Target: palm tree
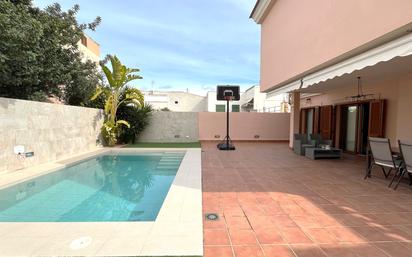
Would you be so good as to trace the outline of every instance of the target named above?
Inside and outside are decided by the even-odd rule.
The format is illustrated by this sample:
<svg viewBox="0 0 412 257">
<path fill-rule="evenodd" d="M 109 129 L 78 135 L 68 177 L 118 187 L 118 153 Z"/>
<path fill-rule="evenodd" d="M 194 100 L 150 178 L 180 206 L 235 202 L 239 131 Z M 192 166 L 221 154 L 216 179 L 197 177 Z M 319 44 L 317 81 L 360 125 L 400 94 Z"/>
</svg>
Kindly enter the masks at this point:
<svg viewBox="0 0 412 257">
<path fill-rule="evenodd" d="M 138 107 L 144 106 L 144 97 L 140 90 L 133 88 L 128 88 L 127 84 L 134 80 L 141 79 L 143 78 L 135 73 L 141 71 L 138 69 L 128 68 L 124 65 L 121 62 L 116 56 L 109 56 L 108 57 L 111 61 L 112 71 L 106 65 L 101 64 L 102 69 L 106 77 L 108 84 L 98 88 L 91 100 L 95 100 L 99 95 L 104 94 L 105 98 L 104 112 L 105 116 L 105 120 L 101 130 L 104 138 L 109 146 L 115 145 L 117 141 L 117 135 L 122 125 L 131 128 L 128 122 L 124 120 L 117 120 L 116 116 L 119 106 L 123 104 L 134 105 Z"/>
</svg>

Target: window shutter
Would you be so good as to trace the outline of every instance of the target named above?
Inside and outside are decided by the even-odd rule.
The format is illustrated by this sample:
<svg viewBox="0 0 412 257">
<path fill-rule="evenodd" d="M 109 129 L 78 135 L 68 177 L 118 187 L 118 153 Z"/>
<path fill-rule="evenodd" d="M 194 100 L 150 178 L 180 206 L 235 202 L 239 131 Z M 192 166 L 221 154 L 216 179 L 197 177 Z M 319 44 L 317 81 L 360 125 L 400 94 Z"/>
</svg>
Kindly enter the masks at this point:
<svg viewBox="0 0 412 257">
<path fill-rule="evenodd" d="M 300 116 L 300 133 L 302 134 L 306 134 L 307 132 L 306 123 L 307 125 L 307 110 L 305 109 L 301 109 Z"/>
<path fill-rule="evenodd" d="M 384 120 L 385 100 L 376 100 L 378 101 L 374 101 L 370 102 L 369 124 L 369 129 L 368 136 L 371 137 L 384 137 Z"/>
<path fill-rule="evenodd" d="M 320 109 L 319 133 L 322 135 L 322 138 L 327 139 L 331 139 L 332 137 L 332 123 L 333 111 L 333 107 L 332 105 L 328 105 L 326 106 L 321 106 Z"/>
</svg>

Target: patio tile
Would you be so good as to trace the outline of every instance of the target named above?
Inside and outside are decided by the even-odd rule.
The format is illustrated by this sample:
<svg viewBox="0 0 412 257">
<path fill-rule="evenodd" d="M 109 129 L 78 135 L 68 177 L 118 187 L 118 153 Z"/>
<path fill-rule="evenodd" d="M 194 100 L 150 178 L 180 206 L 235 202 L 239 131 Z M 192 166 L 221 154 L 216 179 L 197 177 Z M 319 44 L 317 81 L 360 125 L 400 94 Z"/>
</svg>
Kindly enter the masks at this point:
<svg viewBox="0 0 412 257">
<path fill-rule="evenodd" d="M 254 231 L 250 229 L 245 230 L 243 229 L 230 229 L 229 232 L 232 245 L 257 245 L 258 243 Z"/>
<path fill-rule="evenodd" d="M 403 257 L 412 252 L 412 192 L 409 187 L 401 187 L 396 191 L 387 188 L 388 181 L 378 174 L 370 179 L 364 180 L 365 159 L 346 155 L 344 160 L 327 160 L 315 161 L 295 155 L 286 144 L 276 143 L 236 143 L 237 151 L 227 152 L 218 151 L 214 143 L 202 143 L 203 189 L 203 212 L 217 212 L 221 216 L 219 221 L 211 222 L 204 220 L 205 241 L 205 256 L 232 256 L 231 250 L 235 251 L 235 256 L 263 256 L 263 251 L 266 256 L 340 256 L 353 257 L 384 256 Z M 222 247 L 206 244 L 211 243 L 228 244 Z M 222 234 L 212 239 L 214 233 Z M 206 232 L 210 230 L 217 230 L 221 232 Z"/>
<path fill-rule="evenodd" d="M 386 253 L 387 255 L 392 256 L 397 256 L 402 257 L 400 256 L 408 257 L 412 256 L 412 252 L 411 249 L 400 243 L 394 242 L 386 242 L 384 243 L 375 243 L 374 245 Z"/>
<path fill-rule="evenodd" d="M 295 257 L 294 253 L 292 251 L 288 246 L 284 245 L 264 245 L 262 247 L 266 257 Z"/>
<path fill-rule="evenodd" d="M 264 256 L 263 252 L 259 246 L 233 246 L 233 247 L 235 254 L 236 257 L 264 257 Z"/>
<path fill-rule="evenodd" d="M 204 257 L 218 257 L 216 256 L 223 257 L 234 257 L 232 249 L 230 246 L 205 246 L 204 249 Z"/>
<path fill-rule="evenodd" d="M 286 242 L 290 243 L 291 244 L 308 243 L 312 243 L 312 240 L 308 238 L 308 236 L 299 228 L 286 228 L 281 230 L 281 233 Z"/>
<path fill-rule="evenodd" d="M 369 244 L 362 244 L 352 247 L 352 251 L 358 255 L 358 256 L 367 257 L 388 257 L 388 256 L 385 252 L 373 245 Z"/>
<path fill-rule="evenodd" d="M 260 244 L 278 244 L 285 243 L 285 241 L 282 237 L 282 236 L 278 231 L 277 229 L 261 229 L 255 231 L 256 235 L 257 238 Z"/>
<path fill-rule="evenodd" d="M 206 220 L 203 221 L 204 229 L 224 229 L 226 228 L 226 224 L 223 217 L 221 216 L 220 216 L 219 220 L 214 221 L 210 221 Z"/>
<path fill-rule="evenodd" d="M 227 227 L 231 229 L 250 229 L 250 226 L 248 220 L 243 216 L 225 216 Z"/>
<path fill-rule="evenodd" d="M 344 227 L 336 227 L 332 228 L 328 228 L 328 231 L 336 237 L 339 242 L 354 243 L 359 243 L 366 242 L 366 239 L 365 239 L 350 228 Z"/>
<path fill-rule="evenodd" d="M 271 216 L 247 216 L 249 221 L 251 225 L 254 230 L 270 228 L 275 228 L 276 226 L 274 222 L 272 222 L 272 220 Z"/>
<path fill-rule="evenodd" d="M 304 229 L 304 230 L 306 233 L 314 242 L 322 244 L 330 244 L 339 242 L 337 240 L 327 229 L 323 228 L 306 228 L 308 229 Z"/>
<path fill-rule="evenodd" d="M 357 245 L 351 244 L 322 244 L 320 246 L 323 251 L 324 252 L 330 257 L 359 257 L 353 250 L 356 246 Z"/>
<path fill-rule="evenodd" d="M 293 250 L 297 257 L 325 257 L 327 256 L 324 252 L 318 245 L 312 244 L 305 244 L 301 245 L 291 245 L 291 247 Z"/>
<path fill-rule="evenodd" d="M 207 245 L 230 245 L 229 238 L 227 231 L 228 230 L 218 229 L 205 229 L 204 232 L 204 244 Z"/>
<path fill-rule="evenodd" d="M 279 228 L 292 228 L 297 227 L 297 225 L 290 216 L 286 215 L 274 215 L 276 216 L 271 216 L 271 220 L 273 224 L 274 224 Z"/>
</svg>

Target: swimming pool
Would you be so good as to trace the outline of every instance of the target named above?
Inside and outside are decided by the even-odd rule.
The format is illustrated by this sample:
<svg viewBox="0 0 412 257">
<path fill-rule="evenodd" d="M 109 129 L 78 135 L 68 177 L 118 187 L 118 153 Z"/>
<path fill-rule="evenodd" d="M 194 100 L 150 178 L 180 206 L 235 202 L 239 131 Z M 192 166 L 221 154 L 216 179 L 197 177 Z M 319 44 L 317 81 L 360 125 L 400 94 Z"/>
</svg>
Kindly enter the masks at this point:
<svg viewBox="0 0 412 257">
<path fill-rule="evenodd" d="M 95 157 L 54 172 L 29 180 L 4 189 L 0 190 L 0 222 L 87 222 L 132 221 L 154 221 L 156 218 L 173 181 L 185 153 L 181 152 L 161 152 L 157 153 L 121 154 L 106 154 Z"/>
</svg>

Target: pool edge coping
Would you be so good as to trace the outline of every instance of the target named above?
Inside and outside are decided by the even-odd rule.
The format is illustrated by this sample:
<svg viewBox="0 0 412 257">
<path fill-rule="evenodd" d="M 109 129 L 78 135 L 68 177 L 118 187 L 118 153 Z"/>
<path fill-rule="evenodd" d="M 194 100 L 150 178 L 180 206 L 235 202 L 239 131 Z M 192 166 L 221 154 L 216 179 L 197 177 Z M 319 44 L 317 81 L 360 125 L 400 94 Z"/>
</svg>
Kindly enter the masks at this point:
<svg viewBox="0 0 412 257">
<path fill-rule="evenodd" d="M 11 174 L 11 181 L 0 185 L 0 190 L 14 185 L 58 170 L 108 152 L 169 152 L 186 152 L 155 221 L 151 222 L 138 222 L 134 223 L 128 222 L 65 222 L 61 223 L 53 222 L 0 222 L 0 227 L 4 228 L 9 224 L 38 227 L 47 226 L 63 227 L 80 226 L 86 224 L 107 228 L 111 226 L 116 227 L 126 224 L 133 225 L 134 229 L 144 226 L 146 236 L 127 237 L 131 240 L 137 239 L 141 240 L 132 247 L 140 249 L 132 254 L 136 256 L 171 256 L 176 255 L 203 256 L 202 196 L 201 175 L 201 148 L 128 148 L 116 147 L 114 148 L 102 148 L 46 164 L 11 172 L 5 174 Z M 114 238 L 109 234 L 99 249 L 95 249 L 93 256 L 104 256 L 111 254 L 105 250 L 110 245 Z M 68 250 L 67 252 L 57 252 L 56 255 L 65 255 L 76 256 L 76 252 Z M 33 249 L 34 256 L 47 255 L 47 251 L 43 252 L 39 249 Z M 0 241 L 7 237 L 7 233 L 0 235 Z M 65 236 L 60 235 L 60 239 L 64 238 L 68 239 L 70 235 Z M 125 231 L 126 235 L 130 229 L 130 225 Z M 123 247 L 118 247 L 123 251 L 128 250 Z M 124 235 L 120 231 L 116 230 L 118 234 Z M 85 252 L 79 252 L 81 257 Z M 40 236 L 33 235 L 33 239 Z M 117 254 L 122 255 L 122 251 Z M 54 236 L 50 236 L 49 240 Z"/>
</svg>

